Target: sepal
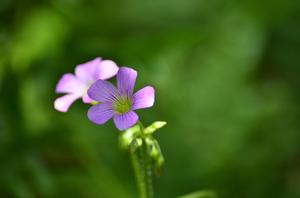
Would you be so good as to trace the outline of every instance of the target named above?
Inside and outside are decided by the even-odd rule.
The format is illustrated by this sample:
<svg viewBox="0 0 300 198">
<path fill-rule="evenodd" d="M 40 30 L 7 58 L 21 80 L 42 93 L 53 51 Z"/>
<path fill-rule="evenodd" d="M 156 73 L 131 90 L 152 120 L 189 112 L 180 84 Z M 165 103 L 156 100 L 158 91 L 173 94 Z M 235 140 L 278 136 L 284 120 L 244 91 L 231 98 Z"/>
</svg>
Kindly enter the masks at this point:
<svg viewBox="0 0 300 198">
<path fill-rule="evenodd" d="M 157 174 L 159 175 L 163 167 L 165 161 L 159 145 L 158 141 L 151 136 L 149 136 L 145 138 L 145 142 L 147 146 L 148 155 L 149 155 L 153 163 L 153 167 L 156 173 Z"/>
<path fill-rule="evenodd" d="M 119 139 L 120 147 L 124 149 L 129 149 L 130 146 L 136 147 L 136 148 L 142 145 L 142 141 L 143 142 L 141 138 L 139 138 L 140 134 L 140 130 L 141 130 L 139 125 L 136 125 L 126 130 L 120 134 Z"/>
<path fill-rule="evenodd" d="M 137 151 L 137 149 L 146 149 L 146 154 L 151 162 L 151 165 L 157 175 L 159 175 L 162 170 L 165 161 L 158 142 L 153 136 L 153 133 L 157 130 L 161 128 L 166 125 L 166 122 L 160 121 L 156 121 L 146 128 L 143 128 L 143 125 L 140 123 L 138 123 L 132 127 L 120 133 L 119 140 L 120 147 L 125 150 L 128 150 L 133 153 Z"/>
</svg>

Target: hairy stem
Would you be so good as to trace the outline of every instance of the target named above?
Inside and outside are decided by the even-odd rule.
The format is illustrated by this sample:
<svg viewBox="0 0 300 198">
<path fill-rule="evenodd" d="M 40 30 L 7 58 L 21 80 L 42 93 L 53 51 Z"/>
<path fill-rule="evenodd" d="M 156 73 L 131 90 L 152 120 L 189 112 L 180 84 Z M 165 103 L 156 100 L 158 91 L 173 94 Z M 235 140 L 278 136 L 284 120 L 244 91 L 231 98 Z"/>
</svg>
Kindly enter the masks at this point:
<svg viewBox="0 0 300 198">
<path fill-rule="evenodd" d="M 139 123 L 141 131 L 140 130 L 143 143 L 142 146 L 135 150 L 131 149 L 131 158 L 133 167 L 135 174 L 138 187 L 140 196 L 140 198 L 153 198 L 152 176 L 151 158 L 148 156 L 146 143 L 145 140 L 143 124 Z"/>
</svg>

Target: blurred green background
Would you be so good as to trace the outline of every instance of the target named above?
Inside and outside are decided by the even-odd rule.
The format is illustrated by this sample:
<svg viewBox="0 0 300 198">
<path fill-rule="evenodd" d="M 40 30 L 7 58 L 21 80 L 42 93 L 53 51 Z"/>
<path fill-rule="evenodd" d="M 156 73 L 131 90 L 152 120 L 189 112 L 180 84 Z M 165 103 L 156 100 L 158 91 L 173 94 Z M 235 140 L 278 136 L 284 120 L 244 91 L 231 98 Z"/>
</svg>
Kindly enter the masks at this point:
<svg viewBox="0 0 300 198">
<path fill-rule="evenodd" d="M 118 148 L 118 132 L 111 121 L 107 125 L 97 126 L 88 121 L 86 114 L 88 107 L 77 100 L 68 113 L 61 113 L 54 110 L 53 103 L 57 96 L 54 92 L 56 83 L 64 73 L 74 71 L 75 65 L 100 56 L 106 59 L 113 59 L 120 65 L 131 66 L 139 71 L 136 89 L 148 84 L 155 85 L 157 99 L 154 108 L 138 111 L 145 126 L 156 120 L 165 120 L 169 124 L 156 134 L 166 159 L 164 171 L 154 182 L 156 198 L 171 198 L 198 190 L 209 189 L 215 190 L 221 198 L 300 198 L 300 1 L 260 0 L 231 1 L 211 0 L 144 0 L 105 1 L 95 0 L 88 1 L 80 0 L 0 0 L 0 198 L 68 197 L 77 198 L 137 198 L 137 191 L 128 155 Z"/>
</svg>

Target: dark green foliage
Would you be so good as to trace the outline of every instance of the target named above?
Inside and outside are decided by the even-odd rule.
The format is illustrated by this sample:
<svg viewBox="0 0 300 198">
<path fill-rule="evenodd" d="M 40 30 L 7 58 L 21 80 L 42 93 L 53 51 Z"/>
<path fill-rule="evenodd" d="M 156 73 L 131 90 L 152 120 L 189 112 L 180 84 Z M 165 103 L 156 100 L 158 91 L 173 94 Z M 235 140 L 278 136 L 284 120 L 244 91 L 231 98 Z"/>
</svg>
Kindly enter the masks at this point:
<svg viewBox="0 0 300 198">
<path fill-rule="evenodd" d="M 300 198 L 300 21 L 300 1 L 254 0 L 239 1 L 203 0 L 102 1 L 64 0 L 43 1 L 29 0 L 0 0 L 0 194 L 1 198 L 69 197 L 100 198 L 127 198 L 138 197 L 133 174 L 127 154 L 118 149 L 118 132 L 111 122 L 102 126 L 97 126 L 88 121 L 86 114 L 88 107 L 77 100 L 68 113 L 58 113 L 53 107 L 55 85 L 63 73 L 73 72 L 75 65 L 99 56 L 114 60 L 120 65 L 132 66 L 139 71 L 137 89 L 149 83 L 155 86 L 157 100 L 154 108 L 138 111 L 145 126 L 156 120 L 165 120 L 169 124 L 156 135 L 162 149 L 166 163 L 161 176 L 153 182 L 156 198 L 170 198 L 205 189 L 215 190 L 220 198 Z"/>
</svg>

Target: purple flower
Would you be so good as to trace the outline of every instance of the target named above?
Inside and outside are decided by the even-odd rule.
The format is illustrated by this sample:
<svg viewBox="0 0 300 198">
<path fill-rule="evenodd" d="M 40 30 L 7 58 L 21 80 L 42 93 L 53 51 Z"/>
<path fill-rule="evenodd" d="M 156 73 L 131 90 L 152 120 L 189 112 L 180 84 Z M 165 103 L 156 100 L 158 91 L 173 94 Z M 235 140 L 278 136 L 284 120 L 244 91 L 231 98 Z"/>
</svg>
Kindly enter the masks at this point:
<svg viewBox="0 0 300 198">
<path fill-rule="evenodd" d="M 90 103 L 93 101 L 87 94 L 88 89 L 96 80 L 100 79 L 104 80 L 115 76 L 119 69 L 115 62 L 108 60 L 102 60 L 98 57 L 88 62 L 76 66 L 75 71 L 75 75 L 70 73 L 64 74 L 57 84 L 56 89 L 56 93 L 65 93 L 65 95 L 56 99 L 54 103 L 54 107 L 59 111 L 64 112 L 68 111 L 71 104 L 77 99 L 82 98 L 84 103 Z"/>
<path fill-rule="evenodd" d="M 136 79 L 137 75 L 136 71 L 130 68 L 126 67 L 121 67 L 117 74 L 117 88 L 108 81 L 100 80 L 96 81 L 88 90 L 88 96 L 94 100 L 100 102 L 100 104 L 97 104 L 91 107 L 88 112 L 88 116 L 91 121 L 97 124 L 103 124 L 109 120 L 109 119 L 113 118 L 116 126 L 121 131 L 129 128 L 136 124 L 139 118 L 138 117 L 134 110 L 138 109 L 147 108 L 153 106 L 155 98 L 155 92 L 153 87 L 149 86 L 144 87 L 134 94 L 133 92 Z"/>
</svg>

